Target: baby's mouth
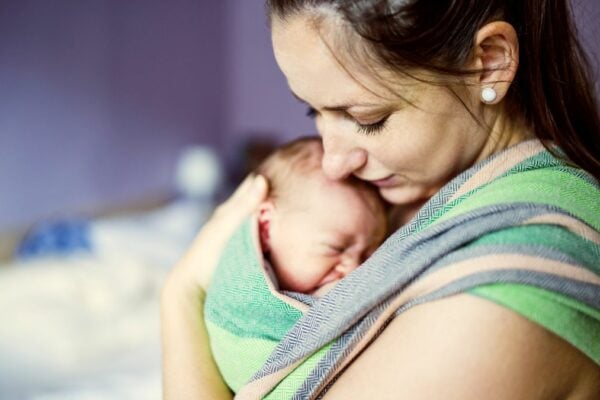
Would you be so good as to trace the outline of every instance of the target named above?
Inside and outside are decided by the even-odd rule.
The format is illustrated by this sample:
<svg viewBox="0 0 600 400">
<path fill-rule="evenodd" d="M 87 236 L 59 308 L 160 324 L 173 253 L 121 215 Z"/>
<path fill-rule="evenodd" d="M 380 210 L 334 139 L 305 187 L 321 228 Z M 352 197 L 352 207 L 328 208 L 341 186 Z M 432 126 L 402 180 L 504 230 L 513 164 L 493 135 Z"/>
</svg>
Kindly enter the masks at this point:
<svg viewBox="0 0 600 400">
<path fill-rule="evenodd" d="M 343 274 L 340 272 L 336 270 L 332 270 L 317 284 L 317 288 L 321 287 L 332 282 L 337 281 L 343 278 Z"/>
<path fill-rule="evenodd" d="M 316 286 L 316 288 L 309 294 L 318 296 L 323 294 L 332 288 L 337 282 L 343 278 L 343 274 L 335 270 L 331 270 Z"/>
<path fill-rule="evenodd" d="M 331 290 L 338 282 L 340 280 L 332 280 L 319 286 L 316 289 L 309 293 L 311 295 L 317 297 L 321 297 Z"/>
</svg>

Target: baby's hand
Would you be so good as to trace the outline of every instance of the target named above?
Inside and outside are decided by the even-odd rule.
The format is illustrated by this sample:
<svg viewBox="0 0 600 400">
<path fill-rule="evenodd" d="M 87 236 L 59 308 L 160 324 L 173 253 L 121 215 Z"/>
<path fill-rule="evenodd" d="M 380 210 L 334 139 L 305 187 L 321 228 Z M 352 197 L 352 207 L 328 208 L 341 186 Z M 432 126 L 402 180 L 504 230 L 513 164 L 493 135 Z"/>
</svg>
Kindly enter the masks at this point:
<svg viewBox="0 0 600 400">
<path fill-rule="evenodd" d="M 266 179 L 259 175 L 249 175 L 228 200 L 216 208 L 215 212 L 205 224 L 196 237 L 185 255 L 169 275 L 168 282 L 178 286 L 182 289 L 190 289 L 194 291 L 200 288 L 206 291 L 211 280 L 212 274 L 217 265 L 223 250 L 228 240 L 245 219 L 258 209 L 259 204 L 267 197 L 268 185 Z"/>
</svg>

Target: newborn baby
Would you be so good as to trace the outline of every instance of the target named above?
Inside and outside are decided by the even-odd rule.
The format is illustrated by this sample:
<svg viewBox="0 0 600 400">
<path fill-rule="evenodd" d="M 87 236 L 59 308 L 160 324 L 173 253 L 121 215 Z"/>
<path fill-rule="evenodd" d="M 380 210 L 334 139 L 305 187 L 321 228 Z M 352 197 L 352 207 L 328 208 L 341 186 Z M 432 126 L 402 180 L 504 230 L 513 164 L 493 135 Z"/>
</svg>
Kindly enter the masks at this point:
<svg viewBox="0 0 600 400">
<path fill-rule="evenodd" d="M 337 282 L 361 264 L 384 241 L 386 222 L 383 202 L 374 188 L 357 179 L 350 179 L 343 182 L 327 180 L 321 169 L 322 145 L 319 138 L 304 138 L 295 141 L 277 150 L 256 171 L 268 179 L 270 187 L 269 198 L 260 206 L 258 218 L 261 248 L 266 260 L 271 264 L 279 289 L 304 293 L 322 295 Z"/>
<path fill-rule="evenodd" d="M 383 242 L 386 232 L 386 218 L 384 204 L 375 189 L 364 182 L 351 178 L 344 181 L 330 181 L 321 171 L 322 145 L 319 138 L 303 138 L 277 149 L 258 169 L 257 173 L 264 175 L 269 180 L 269 196 L 260 206 L 257 214 L 248 220 L 230 240 L 216 269 L 208 290 L 204 308 L 206 324 L 214 357 L 224 379 L 233 391 L 237 392 L 263 364 L 281 339 L 310 306 L 365 260 Z"/>
</svg>

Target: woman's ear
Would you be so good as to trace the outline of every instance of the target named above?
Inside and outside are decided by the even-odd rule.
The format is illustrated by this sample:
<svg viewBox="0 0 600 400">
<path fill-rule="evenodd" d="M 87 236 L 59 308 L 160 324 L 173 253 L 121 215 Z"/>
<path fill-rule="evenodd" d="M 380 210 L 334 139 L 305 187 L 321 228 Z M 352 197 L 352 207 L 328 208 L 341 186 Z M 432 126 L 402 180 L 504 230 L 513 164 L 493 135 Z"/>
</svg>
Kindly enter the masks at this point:
<svg viewBox="0 0 600 400">
<path fill-rule="evenodd" d="M 477 70 L 481 70 L 478 76 L 478 92 L 481 102 L 488 104 L 496 104 L 504 98 L 515 77 L 519 61 L 519 46 L 517 34 L 513 27 L 508 23 L 501 21 L 497 21 L 486 24 L 478 31 L 476 37 L 476 41 L 474 66 Z"/>
<path fill-rule="evenodd" d="M 275 210 L 274 203 L 270 200 L 264 200 L 260 205 L 258 211 L 258 220 L 260 240 L 261 246 L 263 253 L 268 253 L 270 250 L 270 236 L 271 224 Z"/>
</svg>

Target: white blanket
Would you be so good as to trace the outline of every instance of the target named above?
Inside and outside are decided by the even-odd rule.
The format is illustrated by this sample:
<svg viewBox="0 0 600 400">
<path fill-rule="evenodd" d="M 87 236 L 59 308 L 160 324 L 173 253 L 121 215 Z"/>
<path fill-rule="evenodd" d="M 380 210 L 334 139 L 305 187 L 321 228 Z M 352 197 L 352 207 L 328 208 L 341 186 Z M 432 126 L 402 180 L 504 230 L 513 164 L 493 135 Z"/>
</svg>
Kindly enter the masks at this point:
<svg viewBox="0 0 600 400">
<path fill-rule="evenodd" d="M 22 262 L 0 267 L 0 399 L 9 399 L 160 399 L 160 361 L 158 296 L 166 270 L 163 266 L 144 265 L 131 259 L 81 257 L 54 259 L 40 259 L 26 263 Z"/>
</svg>

